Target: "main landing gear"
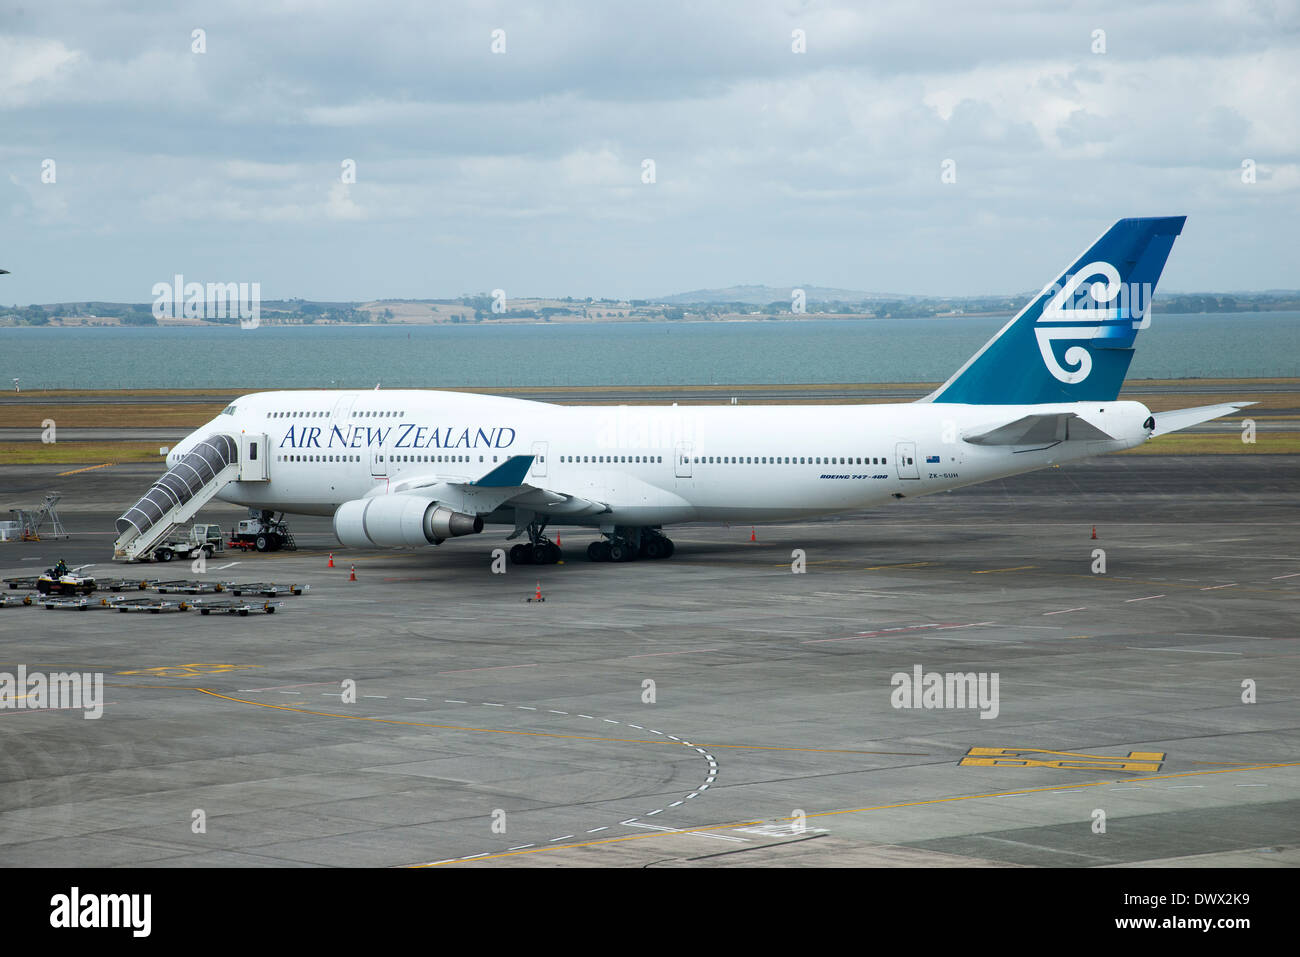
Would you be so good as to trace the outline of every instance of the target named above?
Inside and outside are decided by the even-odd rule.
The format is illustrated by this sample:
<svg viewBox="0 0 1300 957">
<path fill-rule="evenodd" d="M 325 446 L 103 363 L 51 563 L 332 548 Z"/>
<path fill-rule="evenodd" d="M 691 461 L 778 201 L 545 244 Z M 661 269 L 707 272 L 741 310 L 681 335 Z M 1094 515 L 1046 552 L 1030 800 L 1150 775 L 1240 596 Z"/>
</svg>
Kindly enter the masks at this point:
<svg viewBox="0 0 1300 957">
<path fill-rule="evenodd" d="M 595 562 L 608 561 L 622 562 L 631 561 L 637 558 L 664 559 L 671 557 L 675 549 L 673 542 L 656 529 L 645 527 L 620 527 L 615 528 L 613 533 L 604 532 L 606 539 L 591 543 L 587 550 L 588 559 Z"/>
<path fill-rule="evenodd" d="M 545 522 L 534 521 L 526 527 L 530 542 L 526 544 L 522 543 L 512 546 L 509 553 L 512 564 L 521 565 L 542 565 L 558 563 L 563 558 L 561 548 L 544 535 Z"/>
</svg>

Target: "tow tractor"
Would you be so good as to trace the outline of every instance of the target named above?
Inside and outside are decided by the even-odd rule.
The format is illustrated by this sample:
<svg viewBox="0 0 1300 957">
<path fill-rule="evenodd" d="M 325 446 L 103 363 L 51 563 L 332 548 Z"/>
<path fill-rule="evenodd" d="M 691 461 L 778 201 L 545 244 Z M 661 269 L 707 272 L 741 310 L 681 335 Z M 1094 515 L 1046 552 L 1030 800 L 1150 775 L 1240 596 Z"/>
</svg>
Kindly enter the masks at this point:
<svg viewBox="0 0 1300 957">
<path fill-rule="evenodd" d="M 64 561 L 60 560 L 53 568 L 48 569 L 37 580 L 37 591 L 43 595 L 89 595 L 96 590 L 96 582 L 94 578 L 79 576 L 72 573 Z"/>
<path fill-rule="evenodd" d="M 142 559 L 152 558 L 160 562 L 168 562 L 177 556 L 197 558 L 200 553 L 209 558 L 216 552 L 224 550 L 223 531 L 219 524 L 194 524 L 189 529 L 177 528 L 171 532 Z"/>
<path fill-rule="evenodd" d="M 226 545 L 231 548 L 254 549 L 259 552 L 277 551 L 283 548 L 290 550 L 296 549 L 296 544 L 281 513 L 278 518 L 269 510 L 257 511 L 250 508 L 250 518 L 239 522 Z"/>
</svg>

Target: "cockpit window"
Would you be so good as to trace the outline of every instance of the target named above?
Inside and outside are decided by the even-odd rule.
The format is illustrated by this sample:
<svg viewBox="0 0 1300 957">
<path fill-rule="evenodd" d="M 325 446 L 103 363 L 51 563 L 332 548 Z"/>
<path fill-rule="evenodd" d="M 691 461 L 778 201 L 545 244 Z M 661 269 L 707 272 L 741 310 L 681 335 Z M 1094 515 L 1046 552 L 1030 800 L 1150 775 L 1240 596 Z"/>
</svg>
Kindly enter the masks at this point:
<svg viewBox="0 0 1300 957">
<path fill-rule="evenodd" d="M 224 409 L 221 414 L 228 415 L 233 415 L 236 410 L 236 406 L 232 404 Z"/>
</svg>

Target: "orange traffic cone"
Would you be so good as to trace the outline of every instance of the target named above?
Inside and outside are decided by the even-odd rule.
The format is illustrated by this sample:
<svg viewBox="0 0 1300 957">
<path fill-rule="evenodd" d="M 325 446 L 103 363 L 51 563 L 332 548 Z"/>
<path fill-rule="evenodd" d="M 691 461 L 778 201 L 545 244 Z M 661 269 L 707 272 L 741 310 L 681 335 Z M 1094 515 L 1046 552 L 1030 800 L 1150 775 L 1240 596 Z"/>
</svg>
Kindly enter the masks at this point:
<svg viewBox="0 0 1300 957">
<path fill-rule="evenodd" d="M 754 528 L 755 527 L 751 527 L 751 535 L 750 542 L 756 542 L 756 534 Z"/>
<path fill-rule="evenodd" d="M 1096 529 L 1095 524 L 1092 528 L 1091 540 L 1096 540 L 1097 538 Z"/>
<path fill-rule="evenodd" d="M 349 581 L 356 581 L 355 568 L 354 562 L 351 566 Z"/>
<path fill-rule="evenodd" d="M 327 568 L 331 568 L 335 567 L 333 560 L 332 553 L 329 553 L 329 558 Z"/>
<path fill-rule="evenodd" d="M 555 543 L 558 546 L 562 545 L 561 535 L 557 532 L 556 536 Z"/>
<path fill-rule="evenodd" d="M 535 595 L 527 599 L 528 602 L 544 602 L 545 600 L 541 593 L 540 582 L 537 582 L 536 591 Z"/>
</svg>

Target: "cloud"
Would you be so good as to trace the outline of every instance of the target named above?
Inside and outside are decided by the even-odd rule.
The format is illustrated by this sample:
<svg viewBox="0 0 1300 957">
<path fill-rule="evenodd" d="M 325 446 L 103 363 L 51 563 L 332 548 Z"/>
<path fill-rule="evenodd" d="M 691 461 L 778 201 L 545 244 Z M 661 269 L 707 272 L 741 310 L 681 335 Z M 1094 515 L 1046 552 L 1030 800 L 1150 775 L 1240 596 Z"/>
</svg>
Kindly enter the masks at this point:
<svg viewBox="0 0 1300 957">
<path fill-rule="evenodd" d="M 1084 10 L 1005 0 L 992 11 L 935 3 L 833 4 L 665 3 L 632 11 L 591 0 L 565 4 L 397 4 L 376 15 L 339 2 L 208 5 L 186 0 L 163 11 L 85 3 L 25 7 L 0 28 L 0 167 L 11 186 L 5 205 L 32 252 L 34 266 L 6 279 L 12 294 L 30 301 L 121 296 L 140 286 L 132 261 L 95 253 L 106 232 L 156 273 L 175 257 L 187 271 L 237 275 L 252 260 L 270 288 L 278 276 L 298 294 L 337 298 L 395 294 L 437 296 L 484 288 L 631 295 L 740 282 L 795 282 L 920 293 L 1002 292 L 1034 285 L 1116 217 L 1181 211 L 1213 223 L 1228 250 L 1188 237 L 1169 269 L 1216 270 L 1235 288 L 1296 285 L 1288 255 L 1300 202 L 1300 83 L 1296 2 L 1099 3 Z M 308 269 L 342 250 L 366 251 L 347 272 Z M 77 241 L 87 251 L 85 269 L 54 267 Z M 59 184 L 39 187 L 40 160 L 59 160 Z M 1246 157 L 1260 168 L 1252 193 L 1238 174 Z M 506 30 L 507 54 L 491 53 L 491 30 Z M 357 183 L 340 183 L 342 160 L 357 161 Z M 207 53 L 190 52 L 193 28 L 206 30 Z M 806 31 L 807 53 L 791 52 L 791 30 Z M 941 162 L 956 161 L 957 183 L 940 182 Z M 1092 54 L 1092 32 L 1106 30 L 1106 53 Z M 640 182 L 644 159 L 655 161 L 656 182 Z"/>
</svg>

